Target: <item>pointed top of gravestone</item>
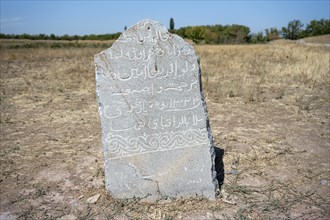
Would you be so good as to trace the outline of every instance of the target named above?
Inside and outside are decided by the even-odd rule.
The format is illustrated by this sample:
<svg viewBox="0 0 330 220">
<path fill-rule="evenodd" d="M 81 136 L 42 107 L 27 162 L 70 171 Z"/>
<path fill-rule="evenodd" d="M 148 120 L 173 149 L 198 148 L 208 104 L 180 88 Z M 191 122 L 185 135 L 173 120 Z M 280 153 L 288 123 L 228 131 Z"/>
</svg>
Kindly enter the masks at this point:
<svg viewBox="0 0 330 220">
<path fill-rule="evenodd" d="M 102 137 L 105 166 L 106 189 L 113 195 L 120 198 L 145 197 L 151 200 L 165 196 L 187 197 L 199 195 L 203 195 L 209 198 L 214 198 L 216 185 L 214 166 L 214 156 L 211 131 L 209 127 L 205 101 L 201 90 L 200 71 L 198 59 L 193 48 L 179 36 L 169 33 L 165 27 L 158 22 L 149 19 L 145 19 L 126 30 L 110 48 L 95 56 L 97 84 L 97 91 L 102 129 Z"/>
<path fill-rule="evenodd" d="M 119 45 L 124 46 L 128 48 L 130 47 L 133 49 L 136 43 L 141 46 L 148 46 L 157 42 L 164 45 L 164 41 L 172 43 L 177 41 L 177 45 L 181 45 L 177 49 L 181 50 L 186 53 L 181 55 L 188 56 L 193 59 L 197 57 L 198 58 L 192 46 L 184 40 L 178 35 L 169 33 L 166 27 L 159 22 L 147 18 L 142 20 L 136 24 L 130 27 L 120 35 L 120 36 L 113 44 L 110 48 L 100 53 L 105 53 L 116 49 Z"/>
</svg>

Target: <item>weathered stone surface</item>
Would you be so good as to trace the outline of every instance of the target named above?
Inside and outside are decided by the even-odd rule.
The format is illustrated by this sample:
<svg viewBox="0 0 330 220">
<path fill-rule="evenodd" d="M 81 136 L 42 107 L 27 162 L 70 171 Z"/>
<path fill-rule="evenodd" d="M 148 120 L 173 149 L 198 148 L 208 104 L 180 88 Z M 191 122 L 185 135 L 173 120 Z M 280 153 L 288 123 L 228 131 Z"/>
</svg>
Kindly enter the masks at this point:
<svg viewBox="0 0 330 220">
<path fill-rule="evenodd" d="M 97 91 L 102 130 L 102 139 L 105 163 L 106 188 L 113 196 L 121 198 L 142 197 L 152 200 L 165 196 L 186 197 L 201 195 L 214 199 L 217 185 L 214 168 L 214 150 L 212 144 L 212 137 L 208 122 L 206 107 L 201 88 L 199 63 L 194 49 L 179 36 L 170 34 L 164 26 L 152 20 L 144 20 L 125 31 L 115 43 L 108 49 L 95 56 Z"/>
</svg>

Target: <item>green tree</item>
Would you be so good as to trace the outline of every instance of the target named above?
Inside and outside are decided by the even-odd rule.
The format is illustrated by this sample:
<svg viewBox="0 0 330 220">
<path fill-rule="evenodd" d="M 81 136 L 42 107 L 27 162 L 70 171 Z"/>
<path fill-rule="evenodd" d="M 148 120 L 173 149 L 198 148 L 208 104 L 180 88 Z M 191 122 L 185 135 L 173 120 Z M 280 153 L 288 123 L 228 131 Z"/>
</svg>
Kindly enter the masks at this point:
<svg viewBox="0 0 330 220">
<path fill-rule="evenodd" d="M 67 34 L 63 34 L 65 35 L 61 36 L 61 40 L 71 40 L 71 37 Z"/>
<path fill-rule="evenodd" d="M 300 20 L 293 20 L 288 23 L 287 27 L 282 27 L 282 34 L 284 38 L 288 39 L 295 40 L 299 38 L 301 38 L 302 33 L 303 29 L 302 29 L 304 25 Z"/>
<path fill-rule="evenodd" d="M 176 34 L 183 38 L 187 38 L 187 35 L 186 37 L 185 33 L 188 27 L 182 27 L 176 30 L 175 31 Z"/>
<path fill-rule="evenodd" d="M 229 34 L 231 37 L 232 44 L 233 43 L 245 43 L 247 41 L 250 30 L 248 27 L 241 25 L 237 25 L 235 24 L 228 27 Z"/>
<path fill-rule="evenodd" d="M 169 27 L 171 33 L 173 33 L 174 32 L 174 28 L 175 24 L 174 23 L 174 19 L 172 18 L 170 18 L 170 22 Z"/>
<path fill-rule="evenodd" d="M 196 43 L 200 43 L 204 40 L 205 34 L 205 28 L 204 28 L 201 26 L 192 26 L 194 27 L 187 28 L 185 32 L 185 35 Z"/>
<path fill-rule="evenodd" d="M 218 37 L 219 33 L 214 32 L 212 29 L 208 28 L 205 30 L 205 34 L 204 36 L 206 43 L 210 44 L 214 44 L 218 43 Z"/>
<path fill-rule="evenodd" d="M 24 34 L 19 35 L 21 36 L 19 36 L 15 38 L 26 39 L 32 39 L 32 36 L 28 34 L 24 33 Z"/>
<path fill-rule="evenodd" d="M 55 40 L 56 38 L 55 34 L 51 33 L 53 34 L 50 34 L 50 38 L 51 40 Z"/>
<path fill-rule="evenodd" d="M 270 41 L 275 40 L 280 38 L 280 31 L 276 28 L 268 28 L 270 29 L 265 29 L 265 32 L 266 36 L 265 36 L 267 41 Z"/>
<path fill-rule="evenodd" d="M 43 34 L 40 33 L 36 38 L 42 40 L 43 40 L 47 39 L 47 35 Z"/>
<path fill-rule="evenodd" d="M 81 38 L 77 35 L 73 35 L 75 36 L 71 37 L 71 40 L 73 37 L 73 40 L 79 40 Z"/>
<path fill-rule="evenodd" d="M 321 35 L 330 34 L 330 20 L 328 19 L 323 19 L 319 20 L 314 20 L 310 21 L 310 22 L 307 26 L 305 31 L 307 36 L 316 36 Z"/>
<path fill-rule="evenodd" d="M 263 32 L 259 32 L 256 34 L 252 34 L 251 37 L 250 42 L 253 43 L 265 43 L 267 39 L 268 38 L 264 36 Z"/>
</svg>

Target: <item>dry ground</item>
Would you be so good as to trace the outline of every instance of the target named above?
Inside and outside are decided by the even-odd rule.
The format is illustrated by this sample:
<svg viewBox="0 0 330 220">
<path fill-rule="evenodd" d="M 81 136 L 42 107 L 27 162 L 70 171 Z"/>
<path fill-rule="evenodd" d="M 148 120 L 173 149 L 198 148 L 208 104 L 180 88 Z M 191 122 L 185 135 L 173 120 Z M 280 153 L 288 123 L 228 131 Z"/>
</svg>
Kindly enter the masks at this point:
<svg viewBox="0 0 330 220">
<path fill-rule="evenodd" d="M 330 219 L 330 123 L 329 118 L 330 98 L 330 48 L 291 44 L 283 45 L 266 45 L 214 46 L 194 46 L 201 59 L 204 91 L 207 97 L 208 110 L 215 142 L 224 149 L 225 181 L 218 199 L 214 202 L 201 198 L 162 200 L 150 204 L 141 199 L 119 200 L 107 195 L 104 189 L 100 126 L 95 91 L 93 56 L 103 48 L 50 48 L 42 45 L 38 48 L 22 49 L 10 49 L 6 46 L 1 49 L 1 145 L 0 159 L 1 163 L 0 186 L 1 194 L 0 219 L 179 219 Z M 95 204 L 88 203 L 87 199 L 97 194 L 101 196 Z"/>
<path fill-rule="evenodd" d="M 318 36 L 305 38 L 303 39 L 306 43 L 310 43 L 325 44 L 330 44 L 330 34 L 328 34 L 326 35 Z"/>
</svg>

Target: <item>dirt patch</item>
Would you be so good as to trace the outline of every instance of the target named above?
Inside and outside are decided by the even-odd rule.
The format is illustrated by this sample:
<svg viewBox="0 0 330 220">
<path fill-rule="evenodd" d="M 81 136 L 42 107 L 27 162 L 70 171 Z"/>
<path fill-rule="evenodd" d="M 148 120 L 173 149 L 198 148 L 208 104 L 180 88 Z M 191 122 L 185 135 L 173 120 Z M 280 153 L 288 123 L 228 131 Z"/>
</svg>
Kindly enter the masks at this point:
<svg viewBox="0 0 330 220">
<path fill-rule="evenodd" d="M 164 198 L 154 203 L 148 203 L 141 198 L 127 199 L 116 199 L 107 194 L 104 189 L 104 176 L 99 118 L 95 90 L 93 56 L 101 49 L 85 48 L 57 49 L 42 48 L 36 49 L 11 49 L 1 50 L 1 153 L 1 163 L 0 186 L 1 196 L 0 219 L 146 219 L 330 219 L 330 157 L 329 100 L 326 95 L 323 73 L 329 70 L 327 65 L 321 63 L 323 54 L 328 54 L 329 50 L 322 48 L 303 48 L 276 45 L 270 48 L 261 46 L 263 52 L 258 53 L 257 46 L 225 47 L 197 47 L 201 57 L 203 74 L 209 74 L 208 83 L 204 86 L 213 133 L 216 143 L 224 149 L 225 181 L 218 199 L 210 202 L 204 198 L 178 199 Z M 276 68 L 287 73 L 286 81 L 280 81 L 276 74 L 265 72 Z M 309 70 L 302 64 L 308 59 L 314 58 L 315 53 L 315 68 L 306 74 L 300 73 Z M 238 73 L 250 74 L 250 81 L 244 80 L 248 85 L 240 84 Z M 249 58 L 255 56 L 254 60 L 263 60 L 266 64 L 247 67 L 253 64 Z M 100 196 L 95 204 L 88 203 L 87 199 L 100 193 Z M 300 96 L 308 90 L 310 97 Z M 241 60 L 238 64 L 232 63 L 235 59 Z M 244 96 L 248 91 L 253 96 Z M 243 93 L 235 87 L 245 89 Z M 234 86 L 231 82 L 238 82 Z"/>
</svg>

